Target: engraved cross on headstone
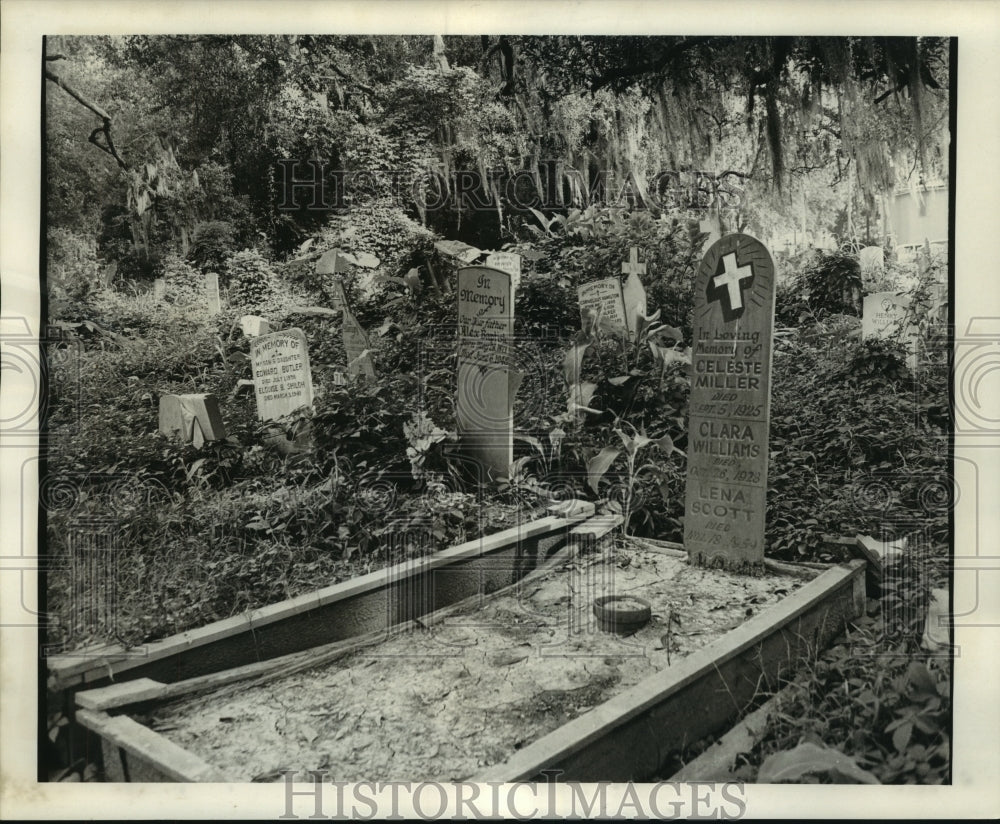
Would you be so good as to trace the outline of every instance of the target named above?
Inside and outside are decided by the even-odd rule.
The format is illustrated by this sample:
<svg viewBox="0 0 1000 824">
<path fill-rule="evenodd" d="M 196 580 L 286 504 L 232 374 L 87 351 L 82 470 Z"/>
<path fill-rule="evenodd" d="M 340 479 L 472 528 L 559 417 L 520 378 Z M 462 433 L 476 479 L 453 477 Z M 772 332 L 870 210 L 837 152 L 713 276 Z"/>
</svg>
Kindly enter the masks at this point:
<svg viewBox="0 0 1000 824">
<path fill-rule="evenodd" d="M 735 253 L 723 255 L 724 272 L 714 276 L 712 280 L 713 290 L 727 289 L 728 295 L 729 313 L 740 313 L 743 308 L 742 296 L 741 292 L 745 282 L 753 278 L 753 270 L 750 265 L 738 266 Z"/>
</svg>

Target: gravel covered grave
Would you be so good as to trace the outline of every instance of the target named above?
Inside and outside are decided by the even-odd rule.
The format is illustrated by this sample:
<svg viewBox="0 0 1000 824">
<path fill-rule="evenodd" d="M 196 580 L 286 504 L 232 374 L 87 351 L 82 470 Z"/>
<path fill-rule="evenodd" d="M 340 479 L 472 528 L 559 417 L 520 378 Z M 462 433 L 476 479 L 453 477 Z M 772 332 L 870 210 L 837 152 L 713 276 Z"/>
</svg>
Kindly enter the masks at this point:
<svg viewBox="0 0 1000 824">
<path fill-rule="evenodd" d="M 252 685 L 236 685 L 160 707 L 148 721 L 153 729 L 217 767 L 229 782 L 278 780 L 282 770 L 304 771 L 325 768 L 333 780 L 462 780 L 504 760 L 517 750 L 712 641 L 785 597 L 803 580 L 774 574 L 752 577 L 688 566 L 686 559 L 645 544 L 632 542 L 572 560 L 503 594 L 485 597 L 479 609 L 468 606 L 425 628 L 396 635 L 329 664 Z M 593 598 L 607 594 L 640 596 L 653 604 L 652 620 L 632 636 L 622 637 L 600 631 L 592 610 Z"/>
</svg>

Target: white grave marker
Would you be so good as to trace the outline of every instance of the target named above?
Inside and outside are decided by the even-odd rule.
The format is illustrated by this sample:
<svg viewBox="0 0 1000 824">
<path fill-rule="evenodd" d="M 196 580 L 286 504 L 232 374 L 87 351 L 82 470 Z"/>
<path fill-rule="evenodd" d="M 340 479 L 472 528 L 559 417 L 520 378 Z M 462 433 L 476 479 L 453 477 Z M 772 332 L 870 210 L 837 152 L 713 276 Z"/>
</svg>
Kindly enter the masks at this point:
<svg viewBox="0 0 1000 824">
<path fill-rule="evenodd" d="M 493 252 L 486 258 L 485 266 L 493 268 L 509 273 L 512 278 L 512 288 L 516 290 L 520 286 L 521 278 L 521 270 L 522 260 L 520 254 L 509 252 Z"/>
<path fill-rule="evenodd" d="M 859 252 L 859 261 L 862 271 L 866 273 L 872 273 L 884 271 L 885 267 L 884 254 L 883 248 L 878 246 L 863 247 Z"/>
<path fill-rule="evenodd" d="M 348 371 L 350 375 L 375 378 L 376 374 L 371 356 L 368 352 L 370 345 L 367 333 L 347 307 L 345 302 L 343 309 L 343 340 L 348 360 Z"/>
<path fill-rule="evenodd" d="M 874 337 L 881 338 L 893 337 L 897 333 L 901 331 L 909 306 L 909 300 L 905 297 L 892 292 L 881 292 L 864 296 L 862 326 L 862 333 L 864 338 Z"/>
<path fill-rule="evenodd" d="M 205 274 L 205 283 L 209 315 L 218 315 L 221 311 L 221 299 L 220 295 L 218 273 L 210 272 Z"/>
<path fill-rule="evenodd" d="M 637 336 L 639 325 L 639 314 L 646 316 L 647 312 L 646 292 L 639 276 L 646 273 L 646 265 L 638 262 L 638 250 L 635 246 L 630 251 L 630 261 L 622 263 L 622 272 L 628 276 L 622 290 L 623 299 L 629 334 L 635 340 Z"/>
<path fill-rule="evenodd" d="M 600 311 L 603 322 L 620 331 L 627 332 L 629 327 L 627 319 L 622 285 L 618 276 L 587 283 L 578 287 L 578 299 L 582 317 L 588 310 L 595 312 Z"/>
<path fill-rule="evenodd" d="M 226 433 L 216 396 L 209 394 L 192 394 L 180 395 L 168 394 L 160 397 L 159 410 L 158 431 L 165 436 L 178 439 L 185 443 L 189 442 L 200 448 L 205 442 L 225 439 Z"/>
<path fill-rule="evenodd" d="M 919 331 L 915 325 L 906 323 L 910 305 L 909 297 L 891 292 L 881 292 L 865 296 L 863 304 L 862 331 L 862 338 L 897 339 L 902 341 L 907 351 L 907 365 L 912 370 L 918 366 Z"/>
<path fill-rule="evenodd" d="M 254 315 L 247 315 L 240 318 L 241 329 L 246 337 L 257 337 L 271 333 L 270 325 L 266 319 L 260 316 Z"/>
<path fill-rule="evenodd" d="M 316 274 L 323 275 L 336 275 L 340 273 L 348 271 L 348 267 L 338 247 L 325 252 L 318 261 L 316 265 Z"/>
<path fill-rule="evenodd" d="M 304 333 L 300 329 L 294 328 L 256 337 L 251 342 L 251 364 L 257 405 L 258 417 L 264 421 L 275 420 L 291 413 L 304 406 L 312 406 L 313 393 L 307 343 Z"/>
</svg>

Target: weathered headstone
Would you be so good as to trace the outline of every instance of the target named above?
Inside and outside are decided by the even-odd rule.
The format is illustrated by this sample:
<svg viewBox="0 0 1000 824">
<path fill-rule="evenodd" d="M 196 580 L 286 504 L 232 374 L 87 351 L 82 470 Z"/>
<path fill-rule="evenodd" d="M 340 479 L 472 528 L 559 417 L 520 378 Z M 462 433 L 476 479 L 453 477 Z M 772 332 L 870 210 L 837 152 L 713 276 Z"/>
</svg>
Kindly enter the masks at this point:
<svg viewBox="0 0 1000 824">
<path fill-rule="evenodd" d="M 463 263 L 469 263 L 481 256 L 482 252 L 476 248 L 457 240 L 442 240 L 434 243 L 435 248 L 439 251 L 448 256 L 456 258 Z"/>
<path fill-rule="evenodd" d="M 269 322 L 265 318 L 255 315 L 246 315 L 241 317 L 240 323 L 243 334 L 247 337 L 258 337 L 264 335 L 269 334 L 271 330 Z"/>
<path fill-rule="evenodd" d="M 881 292 L 864 296 L 862 322 L 862 338 L 896 339 L 902 342 L 907 351 L 907 364 L 910 369 L 916 369 L 918 361 L 917 354 L 919 346 L 919 331 L 912 323 L 908 323 L 910 301 L 908 297 L 891 292 Z"/>
<path fill-rule="evenodd" d="M 603 322 L 623 332 L 629 330 L 622 286 L 619 277 L 612 277 L 587 283 L 578 287 L 578 299 L 582 317 L 587 311 L 600 312 Z"/>
<path fill-rule="evenodd" d="M 333 305 L 333 309 L 338 311 L 347 309 L 347 299 L 342 281 L 338 278 L 331 282 L 331 297 Z"/>
<path fill-rule="evenodd" d="M 327 251 L 321 256 L 316 265 L 316 274 L 321 275 L 335 275 L 349 270 L 346 262 L 343 258 L 340 248 L 336 248 Z"/>
<path fill-rule="evenodd" d="M 475 460 L 494 478 L 507 477 L 513 458 L 513 399 L 522 376 L 511 365 L 511 349 L 513 334 L 512 276 L 507 272 L 475 265 L 458 271 L 458 364 L 456 414 L 457 427 L 463 453 Z"/>
<path fill-rule="evenodd" d="M 209 315 L 215 315 L 221 313 L 221 299 L 220 295 L 218 273 L 210 272 L 205 274 L 205 283 Z"/>
<path fill-rule="evenodd" d="M 167 394 L 160 397 L 158 431 L 168 437 L 192 443 L 198 448 L 206 442 L 225 439 L 226 433 L 217 399 L 213 394 L 189 394 L 181 395 Z"/>
<path fill-rule="evenodd" d="M 695 563 L 738 569 L 759 568 L 764 559 L 764 526 L 768 461 L 771 355 L 774 305 L 774 266 L 768 251 L 758 240 L 743 234 L 730 234 L 717 241 L 704 256 L 695 278 L 694 323 L 684 540 L 689 556 Z"/>
<path fill-rule="evenodd" d="M 891 292 L 880 292 L 864 296 L 862 323 L 862 334 L 863 338 L 875 337 L 880 338 L 892 337 L 901 331 L 909 306 L 909 300 L 904 296 Z"/>
<path fill-rule="evenodd" d="M 502 271 L 507 272 L 512 276 L 512 286 L 515 290 L 520 287 L 522 262 L 520 254 L 509 252 L 493 252 L 487 258 L 485 264 L 488 267 L 498 269 Z"/>
<path fill-rule="evenodd" d="M 629 334 L 634 340 L 638 333 L 640 313 L 644 317 L 647 313 L 646 292 L 639 276 L 646 273 L 646 265 L 638 262 L 638 250 L 635 246 L 630 249 L 630 262 L 622 262 L 622 272 L 628 275 L 625 283 L 622 289 L 622 293 Z"/>
<path fill-rule="evenodd" d="M 369 352 L 370 343 L 367 333 L 350 311 L 345 304 L 343 308 L 343 340 L 348 360 L 347 366 L 349 374 L 356 376 L 364 376 L 370 378 L 376 377 L 373 361 Z"/>
<path fill-rule="evenodd" d="M 293 328 L 254 338 L 251 342 L 251 362 L 258 416 L 263 421 L 275 420 L 291 413 L 303 406 L 312 406 L 313 393 L 306 335 L 299 329 Z"/>
<path fill-rule="evenodd" d="M 153 285 L 153 297 L 154 301 L 159 302 L 163 300 L 166 290 L 166 283 L 164 278 L 155 278 Z"/>
<path fill-rule="evenodd" d="M 334 275 L 333 279 L 330 283 L 333 308 L 338 311 L 346 307 L 346 300 L 343 282 L 340 277 L 341 274 L 350 271 L 349 263 L 340 249 L 336 248 L 325 252 L 316 264 L 316 275 Z"/>
</svg>

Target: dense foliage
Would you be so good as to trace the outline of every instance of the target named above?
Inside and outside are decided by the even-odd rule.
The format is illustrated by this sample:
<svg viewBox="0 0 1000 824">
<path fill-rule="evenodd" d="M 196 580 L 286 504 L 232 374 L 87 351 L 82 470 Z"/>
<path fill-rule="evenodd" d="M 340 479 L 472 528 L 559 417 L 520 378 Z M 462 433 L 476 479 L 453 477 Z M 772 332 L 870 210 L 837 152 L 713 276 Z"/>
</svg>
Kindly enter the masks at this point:
<svg viewBox="0 0 1000 824">
<path fill-rule="evenodd" d="M 48 607 L 68 619 L 51 629 L 49 643 L 146 642 L 500 529 L 571 495 L 623 516 L 628 535 L 682 541 L 694 280 L 710 231 L 751 230 L 766 238 L 788 224 L 832 231 L 840 247 L 783 258 L 777 301 L 766 544 L 771 559 L 827 562 L 845 556 L 829 536 L 921 537 L 921 568 L 902 565 L 851 640 L 891 642 L 894 660 L 817 657 L 790 722 L 756 756 L 792 746 L 805 732 L 862 759 L 883 781 L 941 780 L 948 766 L 944 675 L 912 670 L 915 626 L 892 621 L 901 604 L 921 605 L 945 579 L 949 512 L 947 365 L 933 288 L 942 271 L 926 252 L 912 263 L 892 254 L 878 273 L 860 268 L 861 222 L 875 213 L 877 195 L 942 171 L 948 59 L 945 42 L 931 38 L 697 38 L 213 36 L 51 38 L 52 71 L 111 113 L 115 150 L 86 142 L 93 113 L 51 83 L 47 93 L 49 320 L 66 334 L 49 355 L 70 368 L 53 369 L 48 399 L 49 476 L 44 487 L 50 554 L 69 555 L 76 525 L 109 516 L 117 533 L 115 622 L 74 621 L 72 575 L 58 567 L 49 576 Z M 515 458 L 508 477 L 483 480 L 457 448 L 455 314 L 457 257 L 444 240 L 521 254 L 514 365 L 524 375 L 514 404 Z M 305 332 L 315 393 L 313 408 L 264 425 L 257 420 L 243 315 Z M 577 287 L 620 273 L 633 248 L 646 268 L 647 317 L 630 341 L 579 313 Z M 157 433 L 158 401 L 167 393 L 213 393 L 220 401 L 228 437 L 197 448 Z M 876 290 L 907 293 L 921 348 L 914 363 L 899 339 L 861 340 L 860 300 Z M 350 376 L 335 280 L 367 334 L 375 378 Z M 326 165 L 330 208 L 286 203 L 283 159 L 299 161 L 296 176 Z M 205 274 L 218 274 L 224 309 L 209 315 Z M 338 273 L 316 265 L 339 249 Z"/>
</svg>

